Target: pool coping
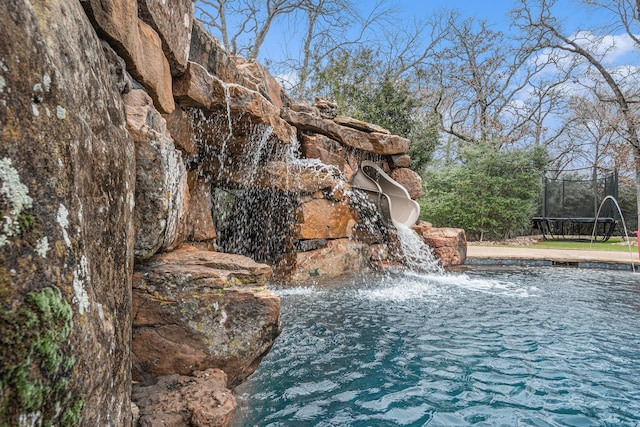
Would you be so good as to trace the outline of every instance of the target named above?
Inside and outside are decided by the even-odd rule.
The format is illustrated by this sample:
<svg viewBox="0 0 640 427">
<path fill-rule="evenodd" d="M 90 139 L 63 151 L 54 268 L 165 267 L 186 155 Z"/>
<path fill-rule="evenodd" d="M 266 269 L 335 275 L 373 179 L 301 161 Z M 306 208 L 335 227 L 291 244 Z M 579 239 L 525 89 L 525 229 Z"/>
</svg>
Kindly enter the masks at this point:
<svg viewBox="0 0 640 427">
<path fill-rule="evenodd" d="M 492 246 L 471 245 L 467 246 L 467 257 L 464 265 L 542 266 L 561 266 L 591 269 L 603 269 L 637 271 L 640 269 L 640 260 L 636 248 L 632 248 L 634 252 L 615 252 L 591 250 L 538 249 L 510 246 Z"/>
</svg>

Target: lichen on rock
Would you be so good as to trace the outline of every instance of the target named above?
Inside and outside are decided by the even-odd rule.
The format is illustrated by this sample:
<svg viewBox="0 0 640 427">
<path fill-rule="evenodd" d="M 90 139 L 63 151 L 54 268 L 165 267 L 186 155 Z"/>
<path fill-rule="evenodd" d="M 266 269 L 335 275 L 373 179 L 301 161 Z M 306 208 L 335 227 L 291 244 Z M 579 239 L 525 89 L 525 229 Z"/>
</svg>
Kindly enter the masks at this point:
<svg viewBox="0 0 640 427">
<path fill-rule="evenodd" d="M 0 248 L 8 242 L 9 238 L 20 234 L 24 227 L 24 221 L 28 219 L 26 211 L 32 207 L 32 199 L 29 195 L 28 187 L 20 181 L 20 177 L 17 171 L 12 165 L 12 160 L 9 158 L 0 159 L 0 179 L 2 182 L 0 189 L 0 208 L 2 211 L 2 230 L 0 233 Z"/>
</svg>

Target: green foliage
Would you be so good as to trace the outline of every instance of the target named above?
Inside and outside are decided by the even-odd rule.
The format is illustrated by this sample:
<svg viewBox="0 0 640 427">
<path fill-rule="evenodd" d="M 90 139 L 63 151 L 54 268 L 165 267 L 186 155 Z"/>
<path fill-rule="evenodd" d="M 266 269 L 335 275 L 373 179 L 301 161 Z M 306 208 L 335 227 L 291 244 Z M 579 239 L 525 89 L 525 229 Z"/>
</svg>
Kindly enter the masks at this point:
<svg viewBox="0 0 640 427">
<path fill-rule="evenodd" d="M 376 52 L 369 49 L 359 48 L 353 52 L 346 50 L 341 50 L 330 56 L 326 65 L 318 64 L 312 82 L 310 93 L 320 95 L 337 103 L 340 113 L 357 118 L 361 118 L 360 107 L 368 96 L 367 92 L 376 85 L 378 70 L 381 66 L 381 62 L 376 59 Z"/>
<path fill-rule="evenodd" d="M 76 400 L 72 405 L 65 410 L 61 418 L 60 423 L 61 427 L 69 427 L 78 426 L 80 421 L 81 412 L 84 405 L 83 400 Z"/>
<path fill-rule="evenodd" d="M 79 411 L 82 407 L 82 399 L 67 389 L 76 360 L 65 353 L 65 345 L 72 329 L 72 309 L 58 288 L 49 287 L 26 295 L 22 304 L 14 310 L 0 309 L 0 359 L 3 363 L 0 367 L 0 426 L 21 425 L 28 421 L 45 425 L 79 425 Z M 66 408 L 61 417 L 59 408 Z"/>
<path fill-rule="evenodd" d="M 493 145 L 488 143 L 464 147 L 460 154 L 461 164 L 426 171 L 423 178 L 424 194 L 420 200 L 422 211 L 421 218 L 439 226 L 459 227 L 465 229 L 469 238 L 476 239 L 509 237 L 530 228 L 530 220 L 536 208 L 536 204 L 542 185 L 542 175 L 547 162 L 546 152 L 540 148 L 504 151 Z"/>
<path fill-rule="evenodd" d="M 378 59 L 381 55 L 376 51 L 362 47 L 351 51 L 342 50 L 331 56 L 326 64 L 315 71 L 310 92 L 318 94 L 337 103 L 340 114 L 350 116 L 360 120 L 378 125 L 388 130 L 393 134 L 411 139 L 412 143 L 410 153 L 414 159 L 414 167 L 420 169 L 430 160 L 438 138 L 439 121 L 431 115 L 423 113 L 423 101 L 414 89 L 410 80 L 399 76 L 394 68 L 384 64 Z"/>
<path fill-rule="evenodd" d="M 387 74 L 380 76 L 379 80 L 361 94 L 360 105 L 356 105 L 358 109 L 356 118 L 360 119 L 367 122 L 373 123 L 388 129 L 391 133 L 405 137 L 409 137 L 414 126 L 413 114 L 417 107 L 417 99 L 414 98 L 410 90 L 408 82 L 404 80 L 392 81 L 390 75 Z"/>
</svg>

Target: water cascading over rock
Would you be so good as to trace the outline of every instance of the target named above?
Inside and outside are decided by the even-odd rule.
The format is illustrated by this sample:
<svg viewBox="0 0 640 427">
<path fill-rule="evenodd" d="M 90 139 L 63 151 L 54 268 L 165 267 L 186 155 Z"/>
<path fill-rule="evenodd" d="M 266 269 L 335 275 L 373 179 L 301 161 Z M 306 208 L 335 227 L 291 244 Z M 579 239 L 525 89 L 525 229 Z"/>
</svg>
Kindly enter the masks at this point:
<svg viewBox="0 0 640 427">
<path fill-rule="evenodd" d="M 189 145 L 197 147 L 187 162 L 200 179 L 211 183 L 212 205 L 216 226 L 216 247 L 220 250 L 241 254 L 275 266 L 276 279 L 283 281 L 301 281 L 324 277 L 329 278 L 365 270 L 370 267 L 403 262 L 403 256 L 396 232 L 375 219 L 378 213 L 368 211 L 361 196 L 348 184 L 364 160 L 376 162 L 408 190 L 411 197 L 416 198 L 421 194 L 420 176 L 409 169 L 408 140 L 392 134 L 378 126 L 338 115 L 334 104 L 320 99 L 313 105 L 295 103 L 257 63 L 230 57 L 200 25 L 194 25 L 191 60 L 185 73 L 174 84 L 175 96 L 188 110 L 193 136 Z M 431 255 L 426 247 L 422 255 Z M 443 259 L 444 266 L 452 263 Z"/>
</svg>

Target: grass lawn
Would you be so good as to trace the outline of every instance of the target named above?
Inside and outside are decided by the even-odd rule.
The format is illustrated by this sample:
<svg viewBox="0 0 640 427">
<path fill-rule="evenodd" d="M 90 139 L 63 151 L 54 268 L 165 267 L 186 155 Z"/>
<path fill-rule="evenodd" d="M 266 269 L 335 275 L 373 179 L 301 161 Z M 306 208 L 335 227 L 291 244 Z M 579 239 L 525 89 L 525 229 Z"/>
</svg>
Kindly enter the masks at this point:
<svg viewBox="0 0 640 427">
<path fill-rule="evenodd" d="M 541 241 L 533 245 L 528 245 L 524 247 L 539 249 L 560 249 L 583 250 L 616 251 L 628 252 L 630 247 L 625 243 L 620 243 L 624 241 L 622 238 L 611 238 L 606 242 L 595 242 L 591 243 L 588 241 L 564 240 L 551 240 Z M 637 247 L 632 245 L 631 248 L 632 251 L 637 251 Z M 632 243 L 636 240 L 633 238 Z"/>
</svg>

